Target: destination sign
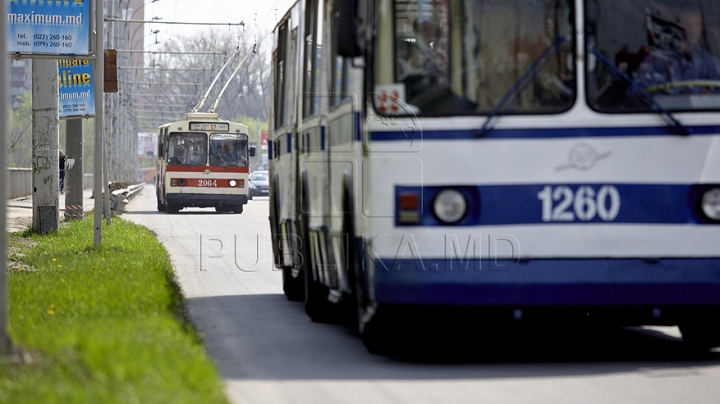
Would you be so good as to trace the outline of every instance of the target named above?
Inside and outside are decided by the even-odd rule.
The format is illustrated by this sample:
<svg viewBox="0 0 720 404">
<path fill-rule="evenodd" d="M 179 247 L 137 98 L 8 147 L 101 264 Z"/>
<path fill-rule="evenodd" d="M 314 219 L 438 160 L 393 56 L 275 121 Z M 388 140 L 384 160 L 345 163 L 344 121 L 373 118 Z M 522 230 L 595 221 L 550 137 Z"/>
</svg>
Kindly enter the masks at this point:
<svg viewBox="0 0 720 404">
<path fill-rule="evenodd" d="M 192 131 L 229 131 L 229 123 L 220 123 L 198 122 L 191 122 L 188 128 Z"/>
</svg>

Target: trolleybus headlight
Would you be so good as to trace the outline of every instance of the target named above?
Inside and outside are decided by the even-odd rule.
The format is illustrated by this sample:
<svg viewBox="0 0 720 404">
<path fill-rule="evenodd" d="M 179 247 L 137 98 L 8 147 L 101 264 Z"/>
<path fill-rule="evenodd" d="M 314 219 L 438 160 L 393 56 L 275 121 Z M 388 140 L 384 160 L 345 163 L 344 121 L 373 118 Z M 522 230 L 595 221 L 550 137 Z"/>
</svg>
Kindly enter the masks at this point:
<svg viewBox="0 0 720 404">
<path fill-rule="evenodd" d="M 435 215 L 442 221 L 446 223 L 454 223 L 462 219 L 467 211 L 467 202 L 465 196 L 460 191 L 453 189 L 445 189 L 437 194 L 434 200 L 433 207 Z"/>
<path fill-rule="evenodd" d="M 229 183 L 230 187 L 235 187 L 237 184 L 238 183 L 234 180 L 230 180 Z"/>
<path fill-rule="evenodd" d="M 720 188 L 711 188 L 704 192 L 702 196 L 701 203 L 701 207 L 704 214 L 709 218 L 713 220 L 720 220 Z"/>
<path fill-rule="evenodd" d="M 181 186 L 181 187 L 186 185 L 186 180 L 181 178 L 177 180 L 178 185 Z"/>
</svg>

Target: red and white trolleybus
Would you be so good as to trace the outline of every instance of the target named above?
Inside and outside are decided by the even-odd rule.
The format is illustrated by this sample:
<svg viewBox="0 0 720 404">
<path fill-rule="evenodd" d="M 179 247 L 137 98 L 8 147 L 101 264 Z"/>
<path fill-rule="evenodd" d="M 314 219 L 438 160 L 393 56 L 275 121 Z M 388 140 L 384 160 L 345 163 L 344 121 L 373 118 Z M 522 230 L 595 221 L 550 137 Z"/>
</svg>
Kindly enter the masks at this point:
<svg viewBox="0 0 720 404">
<path fill-rule="evenodd" d="M 246 125 L 219 119 L 216 113 L 191 112 L 186 114 L 187 119 L 162 125 L 159 129 L 156 190 L 158 210 L 174 214 L 186 207 L 213 207 L 219 212 L 242 213 L 244 204 L 248 202 L 248 188 L 249 158 L 255 155 L 255 148 L 248 145 L 248 129 Z"/>
</svg>

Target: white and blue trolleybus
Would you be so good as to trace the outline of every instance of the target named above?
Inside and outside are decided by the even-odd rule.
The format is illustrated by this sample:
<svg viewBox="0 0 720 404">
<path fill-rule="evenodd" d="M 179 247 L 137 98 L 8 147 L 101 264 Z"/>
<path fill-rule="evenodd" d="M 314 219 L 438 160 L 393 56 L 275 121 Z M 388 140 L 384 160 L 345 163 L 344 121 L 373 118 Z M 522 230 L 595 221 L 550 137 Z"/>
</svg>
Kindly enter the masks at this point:
<svg viewBox="0 0 720 404">
<path fill-rule="evenodd" d="M 461 310 L 479 324 L 489 318 L 517 322 L 546 314 L 566 320 L 599 318 L 624 325 L 678 325 L 686 343 L 706 348 L 720 345 L 720 7 L 720 2 L 708 0 L 382 0 L 299 0 L 274 29 L 272 111 L 270 125 L 270 216 L 275 264 L 283 272 L 284 291 L 291 300 L 301 300 L 313 321 L 330 321 L 335 315 L 356 319 L 361 337 L 371 351 L 383 347 L 385 327 L 409 311 Z"/>
</svg>

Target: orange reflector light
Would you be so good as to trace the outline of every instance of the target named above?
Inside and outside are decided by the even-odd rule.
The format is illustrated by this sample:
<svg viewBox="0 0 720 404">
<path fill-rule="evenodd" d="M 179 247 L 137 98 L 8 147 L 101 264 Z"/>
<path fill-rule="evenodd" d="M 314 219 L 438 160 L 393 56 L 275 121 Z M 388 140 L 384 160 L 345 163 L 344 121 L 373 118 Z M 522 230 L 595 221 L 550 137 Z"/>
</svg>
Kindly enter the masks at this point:
<svg viewBox="0 0 720 404">
<path fill-rule="evenodd" d="M 417 194 L 400 194 L 399 197 L 399 201 L 400 209 L 405 210 L 417 210 L 418 208 L 419 198 Z"/>
</svg>

